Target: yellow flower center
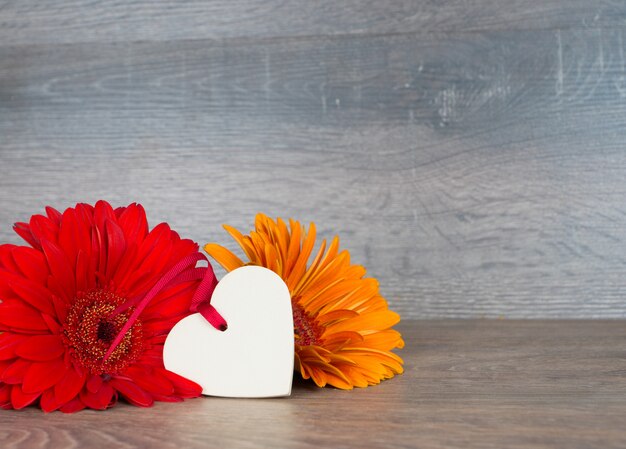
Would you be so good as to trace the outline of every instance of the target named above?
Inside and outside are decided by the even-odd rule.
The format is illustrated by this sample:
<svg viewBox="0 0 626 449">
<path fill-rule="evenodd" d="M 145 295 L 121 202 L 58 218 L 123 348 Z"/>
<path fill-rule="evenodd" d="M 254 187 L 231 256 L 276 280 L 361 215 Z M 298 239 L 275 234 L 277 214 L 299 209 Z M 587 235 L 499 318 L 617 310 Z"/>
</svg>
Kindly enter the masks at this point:
<svg viewBox="0 0 626 449">
<path fill-rule="evenodd" d="M 93 374 L 115 373 L 119 372 L 138 359 L 142 352 L 143 347 L 142 332 L 142 325 L 140 321 L 136 321 L 106 361 L 104 357 L 115 337 L 124 325 L 132 313 L 133 307 L 116 315 L 112 315 L 113 311 L 127 300 L 111 292 L 100 289 L 85 292 L 79 292 L 71 306 L 63 330 L 65 343 L 70 347 L 74 359 Z"/>
</svg>

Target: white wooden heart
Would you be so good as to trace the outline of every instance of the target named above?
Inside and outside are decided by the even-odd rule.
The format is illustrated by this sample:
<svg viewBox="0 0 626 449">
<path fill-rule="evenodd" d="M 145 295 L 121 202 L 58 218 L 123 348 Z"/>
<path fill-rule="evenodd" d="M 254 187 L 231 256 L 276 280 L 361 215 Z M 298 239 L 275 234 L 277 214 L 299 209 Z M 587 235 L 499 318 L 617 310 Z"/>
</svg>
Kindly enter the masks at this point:
<svg viewBox="0 0 626 449">
<path fill-rule="evenodd" d="M 287 286 L 277 274 L 263 267 L 245 266 L 232 271 L 223 277 L 213 292 L 211 303 L 227 321 L 228 329 L 223 332 L 215 329 L 199 314 L 190 315 L 176 324 L 169 334 L 164 345 L 163 360 L 167 369 L 196 382 L 202 387 L 204 395 L 228 397 L 273 397 L 290 395 L 293 375 L 294 353 L 294 336 L 291 300 Z"/>
</svg>

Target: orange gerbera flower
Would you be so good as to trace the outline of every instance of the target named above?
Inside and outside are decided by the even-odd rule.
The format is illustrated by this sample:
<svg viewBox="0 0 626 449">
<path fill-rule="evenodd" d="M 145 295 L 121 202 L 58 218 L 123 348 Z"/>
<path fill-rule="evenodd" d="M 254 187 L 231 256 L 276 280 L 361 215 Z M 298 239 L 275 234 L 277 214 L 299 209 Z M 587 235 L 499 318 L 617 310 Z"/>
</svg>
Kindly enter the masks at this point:
<svg viewBox="0 0 626 449">
<path fill-rule="evenodd" d="M 339 240 L 336 236 L 326 251 L 325 239 L 311 264 L 307 267 L 316 239 L 315 225 L 311 223 L 308 233 L 298 221 L 290 220 L 290 230 L 280 217 L 275 221 L 262 214 L 257 214 L 254 231 L 245 236 L 231 226 L 223 225 L 226 230 L 242 248 L 249 260 L 249 264 L 263 266 L 277 273 L 286 283 L 291 294 L 294 321 L 296 368 L 306 380 L 311 378 L 320 388 L 328 384 L 341 389 L 373 385 L 403 372 L 402 359 L 390 351 L 404 346 L 401 334 L 390 328 L 400 321 L 399 315 L 389 310 L 386 300 L 379 294 L 379 285 L 376 279 L 363 277 L 367 271 L 361 266 L 351 264 L 348 251 L 339 251 Z M 204 247 L 205 251 L 228 271 L 244 266 L 244 262 L 225 247 L 211 243 Z"/>
</svg>

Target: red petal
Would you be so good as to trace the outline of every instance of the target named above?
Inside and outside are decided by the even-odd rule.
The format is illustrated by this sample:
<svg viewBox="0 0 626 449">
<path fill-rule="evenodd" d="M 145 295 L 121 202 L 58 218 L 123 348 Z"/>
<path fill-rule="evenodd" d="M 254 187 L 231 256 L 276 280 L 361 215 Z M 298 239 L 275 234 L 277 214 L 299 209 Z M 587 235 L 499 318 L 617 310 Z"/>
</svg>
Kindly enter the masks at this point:
<svg viewBox="0 0 626 449">
<path fill-rule="evenodd" d="M 65 300 L 57 296 L 53 295 L 52 297 L 52 301 L 55 311 L 55 316 L 57 317 L 58 321 L 64 323 L 66 320 L 69 309 L 69 303 Z"/>
<path fill-rule="evenodd" d="M 181 397 L 177 396 L 165 396 L 153 393 L 152 396 L 155 401 L 166 402 L 174 403 L 178 402 L 182 402 L 185 400 Z"/>
<path fill-rule="evenodd" d="M 118 216 L 118 223 L 124 232 L 127 242 L 136 242 L 139 244 L 143 241 L 148 233 L 148 225 L 144 208 L 138 204 L 131 204 Z"/>
<path fill-rule="evenodd" d="M 89 257 L 85 251 L 79 249 L 76 259 L 76 268 L 75 272 L 76 286 L 76 290 L 80 292 L 84 292 L 91 289 L 95 286 L 95 278 L 93 284 L 90 280 L 91 276 L 88 275 L 89 269 Z"/>
<path fill-rule="evenodd" d="M 63 251 L 70 263 L 75 262 L 79 249 L 78 245 L 80 236 L 78 228 L 79 228 L 76 218 L 76 214 L 74 209 L 67 209 L 64 213 L 60 227 L 58 239 L 59 243 L 58 246 Z M 71 268 L 75 268 L 73 264 Z"/>
<path fill-rule="evenodd" d="M 102 377 L 98 375 L 92 375 L 88 380 L 86 384 L 87 390 L 90 392 L 94 393 L 98 391 L 101 387 L 103 383 Z"/>
<path fill-rule="evenodd" d="M 98 399 L 101 404 L 105 404 L 105 407 L 108 407 L 117 401 L 117 397 L 116 393 L 109 383 L 104 383 L 101 389 L 97 392 Z"/>
<path fill-rule="evenodd" d="M 195 253 L 199 251 L 199 247 L 197 243 L 189 239 L 181 239 L 176 241 L 174 245 L 170 262 L 173 265 L 177 263 L 181 259 L 188 255 Z M 176 234 L 173 230 L 171 234 Z"/>
<path fill-rule="evenodd" d="M 33 363 L 28 369 L 24 377 L 23 386 L 22 384 L 23 391 L 29 393 L 40 392 L 53 386 L 59 382 L 65 375 L 68 370 L 63 361 L 61 359 L 49 362 Z"/>
<path fill-rule="evenodd" d="M 69 369 L 64 376 L 55 386 L 55 396 L 57 401 L 62 404 L 66 403 L 76 397 L 83 388 L 85 384 L 86 376 L 78 373 L 73 369 Z"/>
<path fill-rule="evenodd" d="M 94 221 L 96 225 L 99 229 L 104 229 L 105 225 L 105 221 L 108 219 L 115 221 L 116 217 L 115 213 L 111 205 L 107 202 L 103 200 L 99 200 L 95 205 L 94 210 Z"/>
<path fill-rule="evenodd" d="M 37 241 L 47 240 L 56 244 L 57 240 L 58 232 L 58 224 L 52 221 L 48 218 L 44 216 L 40 215 L 33 215 L 30 220 L 29 225 L 31 232 Z"/>
<path fill-rule="evenodd" d="M 166 341 L 167 336 L 166 334 L 163 334 L 159 335 L 154 335 L 146 338 L 145 340 L 147 344 L 154 345 L 158 345 L 163 346 L 165 341 Z"/>
<path fill-rule="evenodd" d="M 32 361 L 46 361 L 56 359 L 60 357 L 65 352 L 65 348 L 59 336 L 57 335 L 37 335 L 27 339 L 17 347 L 15 352 L 19 356 Z"/>
<path fill-rule="evenodd" d="M 138 263 L 136 259 L 138 251 L 138 245 L 134 242 L 127 242 L 127 244 L 124 256 L 121 260 L 117 268 L 113 281 L 117 287 L 126 291 L 128 290 L 127 286 L 129 282 L 129 279 L 134 282 L 137 278 L 140 271 L 138 268 Z"/>
<path fill-rule="evenodd" d="M 13 363 L 16 361 L 14 360 L 7 360 L 3 361 L 0 361 L 0 386 L 3 385 L 2 379 L 2 375 L 7 368 Z"/>
<path fill-rule="evenodd" d="M 169 285 L 163 288 L 152 300 L 147 307 L 142 318 L 145 318 L 145 313 L 159 312 L 159 309 L 168 307 L 173 305 L 170 303 L 178 303 L 172 307 L 176 308 L 181 305 L 187 306 L 188 310 L 193 295 L 199 284 L 198 280 L 187 281 L 179 284 Z M 169 315 L 172 313 L 161 313 L 161 315 Z"/>
<path fill-rule="evenodd" d="M 202 387 L 196 383 L 177 374 L 167 370 L 164 370 L 163 373 L 174 385 L 177 394 L 182 397 L 187 398 L 199 397 L 202 392 Z"/>
<path fill-rule="evenodd" d="M 107 219 L 114 221 L 116 220 L 115 214 L 110 204 L 104 201 L 98 201 L 95 206 L 94 211 L 94 219 L 95 225 L 92 231 L 92 252 L 99 255 L 97 270 L 103 277 L 106 273 L 107 265 L 107 238 L 106 223 Z M 104 277 L 99 281 L 103 284 L 107 283 L 110 279 Z"/>
<path fill-rule="evenodd" d="M 3 268 L 6 272 L 14 274 L 20 273 L 19 267 L 15 261 L 13 257 L 13 250 L 18 246 L 10 244 L 2 244 L 0 247 L 0 268 Z"/>
<path fill-rule="evenodd" d="M 7 367 L 4 371 L 0 376 L 0 381 L 9 384 L 21 384 L 27 371 L 32 363 L 21 359 L 17 359 Z"/>
<path fill-rule="evenodd" d="M 91 248 L 91 231 L 92 225 L 89 220 L 82 219 L 77 210 L 73 218 L 76 222 L 75 226 L 76 230 L 76 235 L 74 236 L 74 240 L 77 248 L 82 251 L 89 252 Z"/>
<path fill-rule="evenodd" d="M 54 392 L 54 388 L 50 388 L 43 392 L 40 401 L 40 406 L 44 412 L 51 412 L 59 408 L 61 404 L 57 402 Z"/>
<path fill-rule="evenodd" d="M 171 256 L 173 245 L 167 234 L 164 233 L 162 239 L 158 241 L 153 249 L 142 262 L 145 266 L 150 267 L 155 278 L 152 282 L 155 283 L 156 279 L 160 278 L 165 271 L 170 268 L 172 264 L 167 265 Z"/>
<path fill-rule="evenodd" d="M 12 359 L 16 357 L 15 352 L 16 347 L 22 342 L 29 337 L 24 335 L 8 333 L 0 334 L 0 360 L 8 360 Z"/>
<path fill-rule="evenodd" d="M 111 378 L 110 385 L 120 393 L 131 404 L 143 407 L 149 407 L 153 405 L 154 401 L 151 395 L 146 392 L 135 384 L 126 380 L 119 378 Z"/>
<path fill-rule="evenodd" d="M 163 366 L 163 359 L 162 355 L 163 351 L 163 347 L 162 346 L 156 347 L 146 349 L 142 355 L 138 362 L 144 365 L 148 365 L 154 367 L 159 367 Z"/>
<path fill-rule="evenodd" d="M 23 392 L 19 385 L 14 385 L 12 389 L 11 396 L 11 400 L 12 404 L 15 409 L 20 409 L 25 407 L 31 404 L 40 396 L 40 392 L 32 393 L 27 393 Z"/>
<path fill-rule="evenodd" d="M 85 406 L 80 399 L 77 398 L 61 406 L 59 410 L 64 413 L 74 413 L 84 409 L 86 407 Z"/>
<path fill-rule="evenodd" d="M 78 203 L 75 208 L 78 220 L 81 222 L 88 223 L 90 227 L 94 224 L 94 208 L 92 205 L 84 203 Z"/>
<path fill-rule="evenodd" d="M 12 272 L 8 271 L 0 265 L 0 298 L 5 299 L 9 299 L 13 298 L 14 299 L 17 297 L 13 291 L 10 287 L 9 282 L 6 275 L 13 276 Z"/>
<path fill-rule="evenodd" d="M 15 247 L 12 251 L 12 255 L 15 262 L 24 276 L 40 284 L 46 281 L 48 274 L 48 270 L 45 258 L 41 252 L 31 248 L 23 246 Z"/>
<path fill-rule="evenodd" d="M 49 329 L 40 313 L 31 307 L 26 305 L 22 301 L 10 300 L 6 300 L 0 304 L 0 331 L 5 330 L 20 329 L 26 331 L 41 331 Z"/>
<path fill-rule="evenodd" d="M 143 322 L 143 329 L 144 335 L 148 335 L 151 336 L 165 334 L 169 333 L 175 324 L 185 316 L 180 316 L 178 317 L 167 317 L 167 319 L 159 320 L 153 319 L 147 322 Z"/>
<path fill-rule="evenodd" d="M 81 401 L 88 407 L 94 409 L 99 410 L 103 410 L 107 408 L 111 402 L 114 394 L 113 388 L 107 383 L 103 383 L 98 391 L 93 393 L 86 390 L 81 391 L 80 396 Z"/>
<path fill-rule="evenodd" d="M 38 310 L 50 315 L 54 315 L 54 310 L 51 299 L 51 292 L 41 285 L 27 279 L 21 278 L 17 276 L 12 276 L 6 275 L 10 288 L 23 300 Z"/>
<path fill-rule="evenodd" d="M 50 220 L 55 223 L 58 224 L 61 222 L 62 216 L 60 212 L 54 208 L 50 206 L 46 206 L 45 208 L 46 212 L 47 215 Z"/>
<path fill-rule="evenodd" d="M 56 319 L 51 316 L 47 314 L 43 314 L 42 317 L 48 326 L 48 327 L 52 334 L 59 334 L 61 331 L 61 326 L 56 320 Z"/>
<path fill-rule="evenodd" d="M 150 367 L 133 366 L 124 372 L 133 380 L 133 382 L 137 385 L 151 394 L 155 394 L 167 396 L 173 395 L 175 391 L 173 384 L 164 374 L 157 369 Z"/>
<path fill-rule="evenodd" d="M 0 407 L 4 408 L 5 407 L 10 404 L 11 390 L 11 386 L 6 384 L 0 384 Z"/>
<path fill-rule="evenodd" d="M 154 320 L 166 320 L 171 323 L 171 327 L 189 314 L 189 310 L 192 294 L 175 298 L 173 298 L 169 301 L 162 302 L 159 304 L 151 304 L 146 309 L 142 315 L 142 321 L 146 322 Z"/>
<path fill-rule="evenodd" d="M 170 244 L 171 230 L 167 223 L 160 223 L 150 231 L 140 248 L 138 260 L 141 261 L 151 254 L 159 245 L 166 241 Z M 166 264 L 168 260 L 164 260 L 163 263 Z"/>
<path fill-rule="evenodd" d="M 166 223 L 161 223 L 154 228 L 139 247 L 137 252 L 136 261 L 137 266 L 142 268 L 135 270 L 132 276 L 125 280 L 125 285 L 131 297 L 143 295 L 154 285 L 161 276 L 168 263 L 172 248 L 172 242 L 171 240 L 172 232 Z"/>
<path fill-rule="evenodd" d="M 41 247 L 38 239 L 34 237 L 30 229 L 30 227 L 27 223 L 19 222 L 14 224 L 13 230 L 29 244 L 34 248 L 41 249 Z"/>
<path fill-rule="evenodd" d="M 67 301 L 71 301 L 75 295 L 75 282 L 74 271 L 67 257 L 57 245 L 48 240 L 42 240 L 42 244 L 43 250 L 48 262 L 48 265 L 53 276 L 57 283 L 56 287 L 61 290 L 56 292 L 59 296 L 63 296 Z"/>
<path fill-rule="evenodd" d="M 142 265 L 141 263 L 137 262 L 137 268 L 129 272 L 129 276 L 120 283 L 128 293 L 127 294 L 128 298 L 143 297 L 155 283 L 155 282 L 152 270 Z"/>
<path fill-rule="evenodd" d="M 111 279 L 114 275 L 126 249 L 126 245 L 123 230 L 112 220 L 107 219 L 105 223 L 105 229 L 107 245 L 107 254 L 106 273 L 105 275 L 107 280 Z"/>
<path fill-rule="evenodd" d="M 90 267 L 90 271 L 96 272 L 96 276 L 102 277 L 106 266 L 106 249 L 103 240 L 102 233 L 98 227 L 93 227 L 91 236 L 92 238 L 92 243 Z M 102 279 L 97 280 L 95 281 L 100 281 L 102 285 L 106 282 Z"/>
</svg>

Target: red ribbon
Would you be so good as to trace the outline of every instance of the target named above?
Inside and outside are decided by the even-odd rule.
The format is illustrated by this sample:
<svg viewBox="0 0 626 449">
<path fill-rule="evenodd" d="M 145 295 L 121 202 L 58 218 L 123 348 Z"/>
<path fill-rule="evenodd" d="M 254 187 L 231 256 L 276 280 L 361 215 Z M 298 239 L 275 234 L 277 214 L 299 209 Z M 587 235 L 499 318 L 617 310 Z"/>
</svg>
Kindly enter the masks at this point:
<svg viewBox="0 0 626 449">
<path fill-rule="evenodd" d="M 227 330 L 227 324 L 225 320 L 210 303 L 212 293 L 218 283 L 210 264 L 206 267 L 196 267 L 196 263 L 201 260 L 208 261 L 207 257 L 197 252 L 182 259 L 166 273 L 161 278 L 148 292 L 145 296 L 129 300 L 113 311 L 113 316 L 135 305 L 135 309 L 125 324 L 116 336 L 104 357 L 104 361 L 109 357 L 122 340 L 124 336 L 136 321 L 141 313 L 154 297 L 158 295 L 165 287 L 171 287 L 181 283 L 202 279 L 192 298 L 190 309 L 192 313 L 200 313 L 212 326 L 221 331 Z"/>
</svg>

